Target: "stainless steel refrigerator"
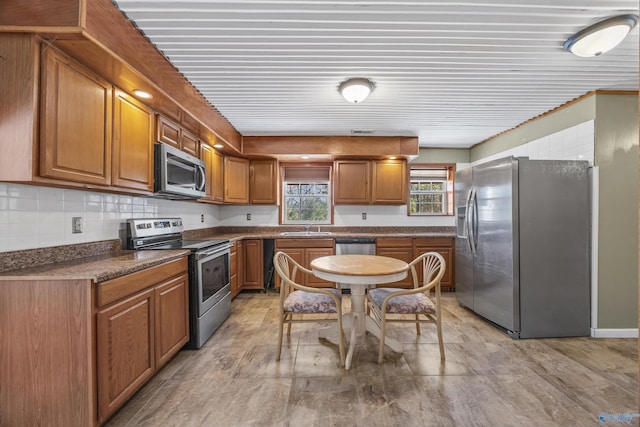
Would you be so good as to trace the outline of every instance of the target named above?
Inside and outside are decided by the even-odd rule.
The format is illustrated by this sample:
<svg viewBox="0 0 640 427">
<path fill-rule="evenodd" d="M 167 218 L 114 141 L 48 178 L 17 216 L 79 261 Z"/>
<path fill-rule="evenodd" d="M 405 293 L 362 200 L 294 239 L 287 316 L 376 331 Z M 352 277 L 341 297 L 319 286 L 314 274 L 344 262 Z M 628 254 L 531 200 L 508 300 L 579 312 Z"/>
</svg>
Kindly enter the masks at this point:
<svg viewBox="0 0 640 427">
<path fill-rule="evenodd" d="M 590 193 L 588 162 L 578 161 L 532 160 L 525 158 L 508 157 L 458 171 L 455 177 L 456 234 L 455 277 L 455 289 L 458 303 L 503 328 L 514 338 L 534 338 L 590 335 Z"/>
</svg>

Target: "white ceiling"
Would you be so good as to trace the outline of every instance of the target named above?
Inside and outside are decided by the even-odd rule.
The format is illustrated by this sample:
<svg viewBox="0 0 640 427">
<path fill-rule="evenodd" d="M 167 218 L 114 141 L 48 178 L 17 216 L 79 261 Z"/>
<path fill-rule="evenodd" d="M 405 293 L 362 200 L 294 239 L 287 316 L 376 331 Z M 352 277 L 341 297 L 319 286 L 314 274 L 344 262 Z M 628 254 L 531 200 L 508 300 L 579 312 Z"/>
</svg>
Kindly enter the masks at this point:
<svg viewBox="0 0 640 427">
<path fill-rule="evenodd" d="M 566 38 L 584 27 L 610 16 L 638 12 L 638 0 L 470 0 L 464 1 L 394 0 L 232 0 L 116 0 L 117 4 L 184 76 L 244 135 L 350 135 L 353 129 L 375 130 L 374 135 L 418 135 L 422 147 L 468 147 L 595 89 L 638 89 L 638 26 L 617 49 L 596 58 L 579 58 L 561 49 Z M 347 103 L 337 91 L 339 83 L 351 77 L 366 77 L 375 82 L 376 88 L 367 100 L 357 106 Z"/>
</svg>

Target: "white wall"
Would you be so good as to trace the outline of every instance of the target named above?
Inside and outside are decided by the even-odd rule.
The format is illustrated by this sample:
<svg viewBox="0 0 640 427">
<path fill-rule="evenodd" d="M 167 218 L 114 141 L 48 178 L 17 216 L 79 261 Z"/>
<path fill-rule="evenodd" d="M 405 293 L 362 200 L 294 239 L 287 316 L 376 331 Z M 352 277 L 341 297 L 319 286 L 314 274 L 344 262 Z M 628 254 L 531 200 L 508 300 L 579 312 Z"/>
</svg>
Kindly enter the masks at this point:
<svg viewBox="0 0 640 427">
<path fill-rule="evenodd" d="M 594 165 L 594 143 L 595 139 L 594 124 L 593 119 L 580 124 L 521 145 L 481 159 L 470 164 L 458 165 L 458 169 L 478 164 L 508 156 L 525 156 L 537 160 L 584 160 L 589 161 L 590 165 Z"/>
<path fill-rule="evenodd" d="M 194 229 L 218 225 L 219 206 L 194 202 L 174 201 L 85 191 L 21 185 L 0 182 L 0 252 L 87 242 L 119 238 L 126 219 L 137 217 L 175 216 L 183 218 L 185 229 Z M 71 234 L 72 217 L 82 217 L 83 233 Z M 200 222 L 203 214 L 205 222 Z"/>
<path fill-rule="evenodd" d="M 407 217 L 407 205 L 395 206 L 353 205 L 340 205 L 334 207 L 334 226 L 455 226 L 454 217 L 435 216 L 431 217 Z M 279 207 L 272 206 L 221 206 L 219 220 L 221 226 L 278 226 Z M 362 220 L 362 213 L 367 213 L 367 220 Z M 251 214 L 251 220 L 247 220 L 247 214 Z"/>
</svg>

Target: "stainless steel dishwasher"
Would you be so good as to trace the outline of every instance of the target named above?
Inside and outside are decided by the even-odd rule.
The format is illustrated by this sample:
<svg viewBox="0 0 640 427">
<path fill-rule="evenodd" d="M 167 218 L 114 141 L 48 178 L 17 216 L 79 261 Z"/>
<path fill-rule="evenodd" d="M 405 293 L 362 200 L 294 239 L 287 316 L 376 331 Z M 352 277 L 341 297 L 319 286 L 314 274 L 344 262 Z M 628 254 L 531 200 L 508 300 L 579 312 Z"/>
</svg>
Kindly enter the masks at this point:
<svg viewBox="0 0 640 427">
<path fill-rule="evenodd" d="M 353 254 L 372 255 L 376 254 L 376 238 L 336 238 L 335 241 L 336 255 L 348 255 Z M 339 283 L 340 287 L 343 289 L 350 289 L 350 285 L 345 283 Z"/>
<path fill-rule="evenodd" d="M 335 238 L 336 255 L 356 254 L 371 255 L 376 255 L 376 238 Z"/>
</svg>

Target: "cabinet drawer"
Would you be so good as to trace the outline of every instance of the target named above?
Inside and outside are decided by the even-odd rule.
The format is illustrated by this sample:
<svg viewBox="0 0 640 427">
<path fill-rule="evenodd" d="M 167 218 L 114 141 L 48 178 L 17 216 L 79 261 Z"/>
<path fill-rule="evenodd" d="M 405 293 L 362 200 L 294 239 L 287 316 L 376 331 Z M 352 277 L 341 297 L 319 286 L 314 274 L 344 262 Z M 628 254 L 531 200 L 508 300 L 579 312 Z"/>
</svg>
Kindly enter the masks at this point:
<svg viewBox="0 0 640 427">
<path fill-rule="evenodd" d="M 413 238 L 376 238 L 376 247 L 385 247 L 396 248 L 400 247 L 405 248 L 412 248 L 413 242 Z"/>
<path fill-rule="evenodd" d="M 454 243 L 454 238 L 414 238 L 414 247 L 432 247 L 437 246 L 448 247 L 452 247 Z"/>
<path fill-rule="evenodd" d="M 334 239 L 314 239 L 310 238 L 308 239 L 276 239 L 275 245 L 277 249 L 284 248 L 334 248 Z"/>
<path fill-rule="evenodd" d="M 187 258 L 184 257 L 165 264 L 149 268 L 127 275 L 103 282 L 98 284 L 97 293 L 97 306 L 101 307 L 133 294 L 144 289 L 184 272 L 187 270 Z"/>
</svg>

